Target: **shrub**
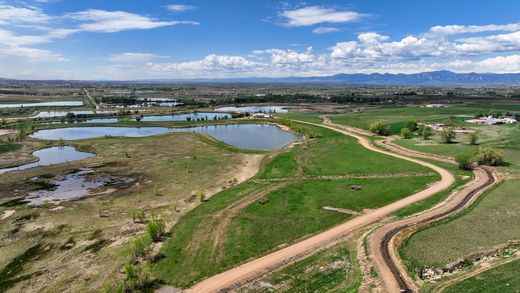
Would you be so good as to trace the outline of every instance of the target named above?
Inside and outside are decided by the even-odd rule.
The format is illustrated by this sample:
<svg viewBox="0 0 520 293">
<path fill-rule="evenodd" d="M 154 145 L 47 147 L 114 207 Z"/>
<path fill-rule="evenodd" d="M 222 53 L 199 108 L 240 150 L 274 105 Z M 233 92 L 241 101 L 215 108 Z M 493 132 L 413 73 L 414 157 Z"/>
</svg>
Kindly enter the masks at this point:
<svg viewBox="0 0 520 293">
<path fill-rule="evenodd" d="M 145 256 L 148 251 L 148 248 L 151 242 L 150 238 L 146 237 L 148 236 L 144 236 L 134 240 L 134 243 L 132 251 L 133 256 L 136 258 L 140 257 Z"/>
<path fill-rule="evenodd" d="M 504 156 L 502 152 L 498 150 L 491 147 L 480 147 L 477 153 L 478 159 L 478 163 L 482 165 L 495 166 L 499 166 L 504 165 Z"/>
<path fill-rule="evenodd" d="M 454 139 L 456 138 L 456 134 L 453 129 L 453 128 L 450 127 L 446 128 L 445 126 L 441 132 L 441 142 L 446 144 L 453 143 Z"/>
<path fill-rule="evenodd" d="M 465 170 L 472 170 L 472 163 L 471 158 L 472 160 L 472 155 L 470 154 L 462 154 L 457 156 L 456 155 L 455 159 L 460 169 Z"/>
<path fill-rule="evenodd" d="M 139 223 L 143 223 L 145 222 L 146 214 L 145 216 L 145 211 L 141 209 L 137 212 L 137 216 Z"/>
<path fill-rule="evenodd" d="M 411 139 L 413 137 L 413 133 L 410 129 L 405 127 L 406 128 L 402 128 L 400 133 L 402 138 L 405 139 Z"/>
<path fill-rule="evenodd" d="M 389 136 L 391 134 L 391 130 L 389 126 L 380 121 L 376 121 L 378 122 L 375 122 L 369 126 L 369 131 L 379 135 Z"/>
<path fill-rule="evenodd" d="M 418 130 L 418 123 L 415 121 L 407 121 L 404 123 L 404 127 L 410 130 L 412 132 L 416 132 L 414 131 Z"/>
<path fill-rule="evenodd" d="M 156 220 L 154 221 L 150 221 L 146 226 L 146 232 L 149 238 L 154 242 L 160 241 L 165 232 L 165 224 L 163 220 Z"/>
<path fill-rule="evenodd" d="M 478 143 L 479 138 L 477 134 L 474 132 L 469 132 L 467 135 L 467 137 L 469 144 L 473 145 L 477 145 Z"/>
<path fill-rule="evenodd" d="M 422 125 L 418 127 L 418 133 L 424 140 L 428 140 L 434 133 L 433 129 L 431 127 Z"/>
</svg>

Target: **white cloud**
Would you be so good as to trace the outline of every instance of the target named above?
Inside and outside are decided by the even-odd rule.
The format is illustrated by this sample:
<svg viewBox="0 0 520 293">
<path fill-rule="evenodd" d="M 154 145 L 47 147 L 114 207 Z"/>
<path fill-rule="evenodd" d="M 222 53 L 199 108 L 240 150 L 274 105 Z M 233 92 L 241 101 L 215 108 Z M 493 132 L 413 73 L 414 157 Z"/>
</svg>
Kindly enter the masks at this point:
<svg viewBox="0 0 520 293">
<path fill-rule="evenodd" d="M 516 31 L 520 30 L 520 23 L 511 23 L 513 24 L 499 25 L 485 25 L 481 26 L 471 25 L 472 26 L 458 25 L 435 26 L 430 29 L 430 32 L 438 34 L 447 35 L 451 35 L 467 33 L 476 33 L 498 31 Z"/>
<path fill-rule="evenodd" d="M 122 11 L 111 11 L 91 9 L 89 10 L 67 14 L 65 17 L 82 22 L 79 26 L 79 30 L 83 31 L 112 33 L 126 30 L 151 29 L 160 27 L 177 25 L 182 24 L 187 24 L 196 25 L 199 23 L 192 21 L 160 21 L 144 16 Z"/>
<path fill-rule="evenodd" d="M 253 55 L 260 55 L 267 54 L 271 56 L 271 63 L 276 64 L 296 64 L 313 62 L 316 59 L 312 52 L 312 47 L 308 47 L 306 51 L 302 53 L 297 52 L 293 50 L 270 49 L 266 50 L 259 50 L 253 51 Z"/>
<path fill-rule="evenodd" d="M 284 19 L 286 25 L 295 27 L 302 26 L 310 26 L 323 23 L 344 23 L 357 21 L 363 17 L 363 15 L 354 11 L 344 11 L 318 6 L 308 6 L 302 8 L 282 11 L 279 16 Z"/>
<path fill-rule="evenodd" d="M 195 7 L 190 5 L 178 4 L 171 4 L 166 6 L 167 9 L 174 12 L 184 12 L 190 10 L 195 9 Z"/>
<path fill-rule="evenodd" d="M 10 24 L 45 23 L 51 20 L 51 17 L 41 11 L 41 9 L 34 7 L 19 7 L 8 5 L 4 5 L 0 4 L 0 24 Z"/>
<path fill-rule="evenodd" d="M 151 71 L 162 73 L 173 72 L 178 74 L 180 73 L 185 76 L 211 76 L 216 73 L 233 75 L 248 71 L 261 69 L 262 64 L 257 62 L 251 61 L 241 56 L 230 56 L 211 54 L 200 60 L 176 63 L 149 63 L 148 67 Z"/>
<path fill-rule="evenodd" d="M 313 29 L 313 31 L 312 32 L 316 34 L 324 34 L 338 32 L 339 30 L 338 28 L 330 27 L 320 27 Z"/>
<path fill-rule="evenodd" d="M 147 62 L 159 57 L 161 57 L 154 54 L 148 53 L 146 53 L 124 52 L 126 53 L 115 54 L 110 56 L 109 59 L 110 61 L 115 62 L 138 63 L 142 63 Z"/>
</svg>

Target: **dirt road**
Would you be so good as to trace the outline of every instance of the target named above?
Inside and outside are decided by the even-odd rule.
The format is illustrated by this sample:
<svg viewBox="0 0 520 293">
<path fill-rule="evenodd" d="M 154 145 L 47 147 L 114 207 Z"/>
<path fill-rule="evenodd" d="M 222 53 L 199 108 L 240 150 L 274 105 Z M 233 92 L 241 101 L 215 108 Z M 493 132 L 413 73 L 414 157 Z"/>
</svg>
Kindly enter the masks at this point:
<svg viewBox="0 0 520 293">
<path fill-rule="evenodd" d="M 470 205 L 478 196 L 495 184 L 498 180 L 496 174 L 493 173 L 493 169 L 485 167 L 475 167 L 474 172 L 475 178 L 447 200 L 443 202 L 434 208 L 402 220 L 388 224 L 375 231 L 368 240 L 369 249 L 369 253 L 373 258 L 378 269 L 379 273 L 385 284 L 386 289 L 390 292 L 418 292 L 418 287 L 414 281 L 410 279 L 406 269 L 397 255 L 396 251 L 400 241 L 421 226 L 446 217 L 459 211 Z M 417 157 L 430 159 L 448 163 L 456 163 L 452 158 L 436 155 L 432 155 L 416 151 L 410 150 L 394 144 L 392 139 L 385 139 L 377 143 L 396 152 L 413 157 Z"/>
<path fill-rule="evenodd" d="M 357 217 L 347 222 L 321 233 L 289 246 L 264 256 L 248 262 L 202 281 L 191 288 L 186 292 L 217 292 L 236 287 L 260 276 L 284 264 L 306 255 L 324 246 L 334 242 L 348 234 L 372 223 L 393 212 L 411 204 L 429 197 L 448 188 L 455 180 L 451 173 L 444 169 L 427 162 L 397 154 L 391 153 L 380 149 L 371 145 L 369 141 L 364 137 L 346 129 L 339 129 L 333 125 L 324 125 L 298 121 L 298 122 L 315 126 L 322 127 L 342 133 L 356 138 L 362 146 L 372 151 L 392 156 L 416 163 L 432 169 L 441 175 L 441 180 L 432 184 L 425 189 L 410 196 L 388 205 Z"/>
</svg>

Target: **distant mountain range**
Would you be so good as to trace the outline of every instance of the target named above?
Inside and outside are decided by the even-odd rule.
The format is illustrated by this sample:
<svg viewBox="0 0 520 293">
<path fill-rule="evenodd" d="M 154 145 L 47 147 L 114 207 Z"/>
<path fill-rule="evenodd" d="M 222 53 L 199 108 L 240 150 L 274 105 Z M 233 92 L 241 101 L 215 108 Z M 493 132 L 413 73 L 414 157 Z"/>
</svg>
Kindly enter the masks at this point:
<svg viewBox="0 0 520 293">
<path fill-rule="evenodd" d="M 256 77 L 241 78 L 191 79 L 169 79 L 145 80 L 111 81 L 107 80 L 101 81 L 69 81 L 63 80 L 41 81 L 31 81 L 33 82 L 64 83 L 68 82 L 73 83 L 86 83 L 90 82 L 95 83 L 105 82 L 126 83 L 254 83 L 263 83 L 308 84 L 361 85 L 413 85 L 417 86 L 426 85 L 432 86 L 459 85 L 520 85 L 520 73 L 503 74 L 483 73 L 456 73 L 448 71 L 434 71 L 411 74 L 382 74 L 378 73 L 368 74 L 339 74 L 330 76 L 310 77 L 284 77 L 278 78 Z M 0 83 L 9 83 L 22 82 L 19 80 L 0 78 Z"/>
</svg>

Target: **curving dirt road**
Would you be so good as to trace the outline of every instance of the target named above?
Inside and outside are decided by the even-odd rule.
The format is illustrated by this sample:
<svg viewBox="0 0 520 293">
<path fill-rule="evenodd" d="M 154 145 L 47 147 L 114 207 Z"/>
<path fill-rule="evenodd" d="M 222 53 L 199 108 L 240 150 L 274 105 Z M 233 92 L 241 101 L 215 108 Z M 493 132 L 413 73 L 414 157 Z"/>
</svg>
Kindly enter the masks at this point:
<svg viewBox="0 0 520 293">
<path fill-rule="evenodd" d="M 390 292 L 418 292 L 418 287 L 414 281 L 409 277 L 405 267 L 396 253 L 399 242 L 414 231 L 421 226 L 446 217 L 455 213 L 470 205 L 478 196 L 494 185 L 497 181 L 497 176 L 491 168 L 477 166 L 474 170 L 475 178 L 452 196 L 434 208 L 399 221 L 391 223 L 376 230 L 368 240 L 369 252 L 372 256 L 387 290 Z M 393 144 L 392 139 L 386 139 L 378 142 L 378 144 L 405 155 L 431 159 L 449 163 L 456 163 L 453 159 L 447 157 L 435 155 L 431 155 L 407 149 L 397 145 Z"/>
<path fill-rule="evenodd" d="M 322 127 L 348 135 L 357 139 L 362 146 L 372 151 L 388 155 L 419 164 L 432 169 L 441 175 L 441 180 L 432 184 L 425 189 L 410 196 L 383 207 L 357 217 L 347 222 L 316 235 L 284 248 L 248 262 L 202 281 L 185 292 L 217 292 L 236 287 L 269 272 L 278 267 L 289 262 L 302 257 L 320 248 L 330 244 L 338 240 L 346 235 L 372 223 L 393 212 L 409 205 L 427 198 L 446 189 L 453 184 L 455 180 L 452 174 L 444 169 L 427 162 L 412 158 L 406 156 L 385 151 L 371 145 L 370 141 L 364 137 L 346 129 L 339 129 L 328 122 L 331 125 L 326 125 L 311 123 L 303 121 L 296 121 L 305 124 Z"/>
</svg>

